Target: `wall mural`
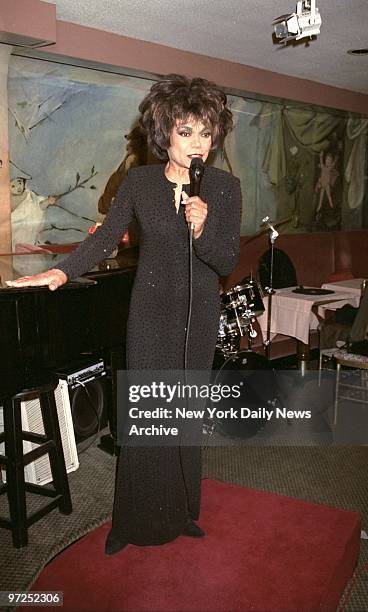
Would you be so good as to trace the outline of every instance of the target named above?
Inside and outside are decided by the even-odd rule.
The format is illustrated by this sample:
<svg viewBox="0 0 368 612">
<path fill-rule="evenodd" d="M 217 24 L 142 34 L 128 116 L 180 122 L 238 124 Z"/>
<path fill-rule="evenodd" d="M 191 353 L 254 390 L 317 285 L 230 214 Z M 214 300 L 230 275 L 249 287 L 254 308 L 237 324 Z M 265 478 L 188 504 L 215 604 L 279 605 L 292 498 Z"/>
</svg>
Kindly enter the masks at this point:
<svg viewBox="0 0 368 612">
<path fill-rule="evenodd" d="M 9 151 L 11 176 L 12 226 L 12 247 L 14 251 L 18 245 L 56 244 L 77 242 L 83 240 L 90 226 L 104 218 L 98 212 L 98 201 L 112 172 L 119 166 L 126 152 L 126 141 L 124 137 L 130 130 L 136 119 L 138 104 L 152 83 L 151 81 L 20 57 L 12 57 L 9 72 Z"/>
<path fill-rule="evenodd" d="M 135 125 L 139 103 L 151 85 L 153 81 L 27 58 L 11 57 L 9 73 L 9 139 L 12 246 L 13 251 L 31 250 L 38 245 L 73 243 L 83 240 L 91 226 L 102 221 L 117 187 L 129 167 L 154 161 Z M 283 221 L 283 233 L 362 228 L 367 215 L 363 210 L 366 183 L 368 119 L 317 110 L 310 106 L 304 108 L 272 102 L 264 102 L 230 95 L 230 102 L 235 121 L 235 129 L 228 139 L 224 150 L 217 153 L 211 163 L 232 172 L 241 179 L 244 198 L 242 234 L 257 233 L 262 218 L 268 214 L 274 221 Z"/>
</svg>

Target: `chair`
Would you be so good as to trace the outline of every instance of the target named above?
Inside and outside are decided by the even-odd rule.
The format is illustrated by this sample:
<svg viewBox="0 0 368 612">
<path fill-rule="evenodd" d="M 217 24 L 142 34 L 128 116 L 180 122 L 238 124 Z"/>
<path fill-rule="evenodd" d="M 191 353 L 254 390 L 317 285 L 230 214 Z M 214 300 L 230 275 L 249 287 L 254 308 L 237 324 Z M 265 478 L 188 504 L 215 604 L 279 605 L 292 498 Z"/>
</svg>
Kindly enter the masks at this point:
<svg viewBox="0 0 368 612">
<path fill-rule="evenodd" d="M 352 315 L 354 308 L 346 304 L 343 308 L 334 311 L 334 316 L 321 324 L 320 328 L 321 348 L 331 348 L 335 346 L 337 340 L 345 341 L 349 345 L 355 342 L 361 342 L 368 336 L 368 291 L 365 290 L 360 302 L 359 308 L 357 309 L 356 314 Z M 344 318 L 340 315 L 345 309 L 346 313 Z"/>
<path fill-rule="evenodd" d="M 325 358 L 328 363 L 332 361 L 336 353 L 340 351 L 342 347 L 335 347 L 333 348 L 323 349 L 319 348 L 319 355 L 318 378 L 318 384 L 319 388 L 321 386 L 322 372 L 323 367 Z"/>
<path fill-rule="evenodd" d="M 335 398 L 334 403 L 334 411 L 333 424 L 337 424 L 338 407 L 339 401 L 344 400 L 360 403 L 368 405 L 368 356 L 359 355 L 352 353 L 347 350 L 342 349 L 335 352 L 334 357 L 336 364 Z M 348 381 L 342 380 L 342 373 L 340 369 L 345 367 L 351 370 Z M 356 383 L 358 372 L 359 376 L 358 384 Z M 343 391 L 344 395 L 341 394 L 341 388 Z M 360 397 L 356 397 L 358 393 Z"/>
<path fill-rule="evenodd" d="M 336 315 L 332 321 L 330 319 L 320 325 L 320 341 L 319 364 L 319 381 L 321 374 L 321 370 L 323 366 L 323 358 L 326 357 L 330 359 L 341 350 L 343 344 L 351 353 L 359 356 L 359 353 L 363 353 L 362 346 L 368 334 L 368 287 L 365 291 L 354 319 L 352 325 L 346 325 L 336 322 Z"/>
<path fill-rule="evenodd" d="M 64 458 L 54 391 L 58 383 L 57 378 L 51 378 L 37 385 L 33 384 L 26 389 L 19 391 L 12 395 L 4 393 L 0 401 L 3 407 L 4 430 L 0 435 L 0 443 L 5 443 L 5 453 L 0 455 L 0 465 L 4 466 L 6 474 L 6 483 L 0 484 L 0 494 L 6 494 L 8 499 L 9 511 L 10 518 L 0 517 L 0 527 L 11 530 L 13 544 L 17 549 L 28 545 L 28 527 L 52 510 L 57 507 L 62 514 L 70 514 L 72 510 L 72 505 Z M 25 481 L 24 467 L 46 453 L 49 455 L 50 464 L 53 481 L 53 487 L 31 483 Z M 39 398 L 44 430 L 44 434 L 22 430 L 21 402 Z M 27 507 L 26 492 L 51 498 L 48 502 L 36 511 L 28 514 Z M 34 449 L 24 454 L 23 441 L 29 441 L 37 445 Z"/>
</svg>

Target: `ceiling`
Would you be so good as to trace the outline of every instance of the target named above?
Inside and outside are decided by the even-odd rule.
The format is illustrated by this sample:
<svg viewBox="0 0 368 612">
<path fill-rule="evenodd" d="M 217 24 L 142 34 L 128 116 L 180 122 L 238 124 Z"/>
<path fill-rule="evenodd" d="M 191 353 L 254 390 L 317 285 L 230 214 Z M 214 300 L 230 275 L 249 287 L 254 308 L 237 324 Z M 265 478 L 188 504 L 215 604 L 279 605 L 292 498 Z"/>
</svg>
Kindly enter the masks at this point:
<svg viewBox="0 0 368 612">
<path fill-rule="evenodd" d="M 368 48 L 368 0 L 316 0 L 322 17 L 321 34 L 307 46 L 303 44 L 284 46 L 274 44 L 272 38 L 272 20 L 278 16 L 295 10 L 297 0 L 128 0 L 47 0 L 50 4 L 56 4 L 58 19 L 176 48 L 315 81 L 337 87 L 368 94 L 368 55 L 354 56 L 346 54 L 349 48 Z"/>
</svg>

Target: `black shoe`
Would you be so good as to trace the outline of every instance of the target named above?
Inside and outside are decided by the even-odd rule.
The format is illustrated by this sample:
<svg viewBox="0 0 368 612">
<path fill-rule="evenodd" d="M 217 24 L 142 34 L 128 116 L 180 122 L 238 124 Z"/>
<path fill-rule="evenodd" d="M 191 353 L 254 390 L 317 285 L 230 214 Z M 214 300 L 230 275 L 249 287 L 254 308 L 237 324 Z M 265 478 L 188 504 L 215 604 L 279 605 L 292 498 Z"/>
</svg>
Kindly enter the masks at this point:
<svg viewBox="0 0 368 612">
<path fill-rule="evenodd" d="M 192 521 L 186 525 L 186 526 L 183 532 L 183 535 L 191 537 L 201 537 L 205 536 L 205 532 L 197 525 Z"/>
<path fill-rule="evenodd" d="M 117 553 L 121 550 L 126 546 L 127 546 L 128 542 L 122 542 L 117 539 L 111 535 L 111 531 L 106 539 L 105 548 L 105 554 L 108 555 L 113 555 Z"/>
</svg>

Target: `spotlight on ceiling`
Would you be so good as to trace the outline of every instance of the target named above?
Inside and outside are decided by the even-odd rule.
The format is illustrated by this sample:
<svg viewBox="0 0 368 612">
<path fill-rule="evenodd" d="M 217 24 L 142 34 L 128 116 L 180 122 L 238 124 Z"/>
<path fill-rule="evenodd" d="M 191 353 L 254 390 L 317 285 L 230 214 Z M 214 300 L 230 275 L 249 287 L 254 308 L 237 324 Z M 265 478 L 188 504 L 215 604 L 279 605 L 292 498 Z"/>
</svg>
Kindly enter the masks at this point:
<svg viewBox="0 0 368 612">
<path fill-rule="evenodd" d="M 306 37 L 310 38 L 319 34 L 322 21 L 319 10 L 315 5 L 315 0 L 297 0 L 296 12 L 280 16 L 274 20 L 274 33 L 279 42 L 285 44 L 292 41 L 301 39 Z"/>
</svg>

